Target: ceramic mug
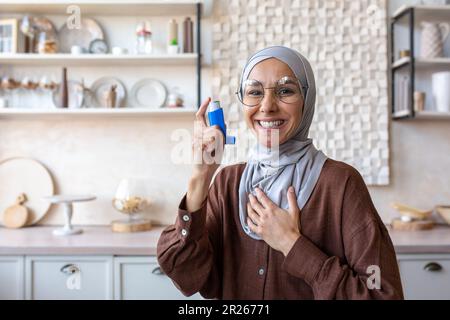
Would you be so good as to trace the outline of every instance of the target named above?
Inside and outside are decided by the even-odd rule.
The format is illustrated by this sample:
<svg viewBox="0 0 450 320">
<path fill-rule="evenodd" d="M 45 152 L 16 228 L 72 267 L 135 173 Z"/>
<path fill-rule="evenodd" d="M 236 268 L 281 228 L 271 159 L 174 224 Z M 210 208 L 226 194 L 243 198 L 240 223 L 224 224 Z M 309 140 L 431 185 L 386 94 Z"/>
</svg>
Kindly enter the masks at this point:
<svg viewBox="0 0 450 320">
<path fill-rule="evenodd" d="M 425 110 L 425 104 L 426 96 L 425 92 L 415 91 L 414 94 L 414 111 L 416 112 L 420 112 Z"/>
<path fill-rule="evenodd" d="M 434 104 L 437 111 L 442 112 L 450 112 L 450 72 L 437 72 L 432 75 L 432 88 Z"/>
<path fill-rule="evenodd" d="M 71 54 L 77 55 L 78 54 L 82 54 L 83 52 L 83 50 L 81 46 L 75 45 L 71 47 Z"/>
<path fill-rule="evenodd" d="M 111 51 L 113 53 L 111 54 L 118 55 L 125 54 L 127 53 L 127 49 L 120 47 L 117 46 L 113 47 Z"/>
<path fill-rule="evenodd" d="M 4 98 L 0 97 L 0 108 L 7 108 L 8 106 L 7 102 L 9 102 Z"/>
</svg>

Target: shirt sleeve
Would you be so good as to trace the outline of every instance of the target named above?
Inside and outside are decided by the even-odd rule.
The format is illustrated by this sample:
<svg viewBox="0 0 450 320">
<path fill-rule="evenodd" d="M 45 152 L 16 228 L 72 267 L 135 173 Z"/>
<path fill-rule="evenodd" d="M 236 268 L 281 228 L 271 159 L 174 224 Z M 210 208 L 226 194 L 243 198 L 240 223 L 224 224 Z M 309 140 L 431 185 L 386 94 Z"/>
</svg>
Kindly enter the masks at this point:
<svg viewBox="0 0 450 320">
<path fill-rule="evenodd" d="M 373 204 L 365 183 L 359 175 L 351 178 L 345 191 L 343 206 L 343 237 L 346 261 L 342 261 L 337 256 L 329 256 L 310 240 L 304 236 L 299 237 L 283 262 L 283 268 L 292 275 L 303 279 L 312 289 L 316 299 L 403 299 L 403 294 L 398 266 L 393 245 L 386 228 L 379 217 Z"/>
<path fill-rule="evenodd" d="M 186 296 L 190 296 L 198 292 L 205 298 L 218 298 L 221 291 L 220 272 L 218 268 L 221 246 L 221 240 L 222 227 L 220 215 L 221 215 L 217 193 L 217 176 L 209 190 L 208 196 L 200 209 L 194 212 L 186 211 L 186 195 L 181 199 L 175 224 L 169 226 L 162 232 L 157 245 L 157 257 L 162 271 L 170 277 L 178 289 Z"/>
</svg>

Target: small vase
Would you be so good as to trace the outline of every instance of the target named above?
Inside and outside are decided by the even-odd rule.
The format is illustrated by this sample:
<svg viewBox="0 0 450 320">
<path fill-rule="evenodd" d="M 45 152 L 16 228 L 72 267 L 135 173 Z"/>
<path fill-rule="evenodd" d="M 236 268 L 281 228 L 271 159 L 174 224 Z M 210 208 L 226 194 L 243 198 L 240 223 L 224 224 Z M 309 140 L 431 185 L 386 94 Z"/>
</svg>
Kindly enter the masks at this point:
<svg viewBox="0 0 450 320">
<path fill-rule="evenodd" d="M 169 45 L 167 49 L 169 55 L 170 54 L 178 54 L 178 45 Z"/>
</svg>

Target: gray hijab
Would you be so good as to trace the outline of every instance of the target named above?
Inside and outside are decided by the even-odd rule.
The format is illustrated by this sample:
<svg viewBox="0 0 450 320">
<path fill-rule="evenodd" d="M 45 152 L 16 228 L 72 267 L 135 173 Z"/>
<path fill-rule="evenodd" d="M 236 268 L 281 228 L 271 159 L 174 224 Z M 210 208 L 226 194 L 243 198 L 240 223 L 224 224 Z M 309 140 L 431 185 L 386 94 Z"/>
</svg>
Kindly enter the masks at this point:
<svg viewBox="0 0 450 320">
<path fill-rule="evenodd" d="M 303 88 L 304 98 L 303 116 L 294 133 L 289 140 L 280 145 L 278 151 L 259 144 L 252 150 L 240 181 L 239 190 L 239 211 L 240 221 L 244 231 L 253 239 L 260 240 L 262 239 L 250 230 L 247 224 L 247 211 L 248 193 L 255 194 L 254 187 L 259 187 L 275 204 L 284 209 L 288 209 L 287 190 L 291 184 L 295 189 L 299 208 L 302 209 L 308 200 L 317 182 L 323 166 L 327 158 L 323 153 L 315 148 L 312 142 L 308 137 L 309 129 L 314 115 L 316 92 L 314 75 L 309 62 L 298 52 L 289 48 L 281 46 L 272 46 L 257 52 L 249 59 L 242 73 L 241 84 L 247 79 L 254 66 L 264 60 L 271 58 L 275 58 L 287 64 L 300 82 Z"/>
</svg>

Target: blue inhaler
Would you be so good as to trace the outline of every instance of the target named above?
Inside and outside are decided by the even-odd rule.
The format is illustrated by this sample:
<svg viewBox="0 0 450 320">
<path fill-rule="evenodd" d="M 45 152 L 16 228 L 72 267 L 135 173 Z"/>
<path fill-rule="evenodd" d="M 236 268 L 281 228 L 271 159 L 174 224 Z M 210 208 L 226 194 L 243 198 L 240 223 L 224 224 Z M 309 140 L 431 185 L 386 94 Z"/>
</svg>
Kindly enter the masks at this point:
<svg viewBox="0 0 450 320">
<path fill-rule="evenodd" d="M 225 144 L 235 144 L 235 137 L 231 136 L 227 136 L 226 131 L 226 127 L 224 119 L 223 109 L 220 106 L 220 102 L 218 101 L 211 101 L 208 107 L 208 118 L 210 126 L 216 125 L 220 127 L 220 129 L 224 135 L 225 139 Z"/>
</svg>

